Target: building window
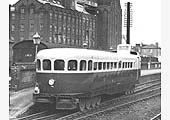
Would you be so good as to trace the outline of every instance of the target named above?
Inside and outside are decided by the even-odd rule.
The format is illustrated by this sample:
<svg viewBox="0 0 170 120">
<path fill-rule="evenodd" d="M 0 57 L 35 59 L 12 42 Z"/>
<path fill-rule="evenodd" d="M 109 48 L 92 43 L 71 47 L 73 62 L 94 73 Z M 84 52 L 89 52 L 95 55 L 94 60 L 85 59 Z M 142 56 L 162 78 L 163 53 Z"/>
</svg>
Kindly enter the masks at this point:
<svg viewBox="0 0 170 120">
<path fill-rule="evenodd" d="M 60 35 L 62 31 L 62 27 L 60 26 L 59 25 L 58 30 L 58 31 Z"/>
<path fill-rule="evenodd" d="M 52 31 L 52 25 L 50 25 L 50 31 Z"/>
<path fill-rule="evenodd" d="M 15 31 L 15 25 L 12 25 L 11 27 L 11 31 Z"/>
<path fill-rule="evenodd" d="M 67 26 L 70 27 L 70 22 L 71 18 L 72 17 L 68 16 Z"/>
<path fill-rule="evenodd" d="M 66 16 L 64 16 L 63 19 L 63 26 L 66 26 Z"/>
<path fill-rule="evenodd" d="M 15 18 L 15 13 L 13 13 L 11 15 L 13 21 Z"/>
<path fill-rule="evenodd" d="M 51 12 L 50 15 L 50 19 L 52 19 L 53 14 Z"/>
<path fill-rule="evenodd" d="M 25 11 L 24 8 L 21 8 L 21 14 L 24 14 Z"/>
<path fill-rule="evenodd" d="M 40 19 L 43 19 L 44 15 L 45 14 L 41 12 L 39 15 Z"/>
<path fill-rule="evenodd" d="M 54 28 L 54 32 L 57 32 L 57 26 L 55 24 Z"/>
<path fill-rule="evenodd" d="M 58 43 L 62 43 L 61 36 L 62 35 L 58 35 Z"/>
<path fill-rule="evenodd" d="M 60 23 L 62 20 L 62 15 L 60 13 L 59 18 Z"/>
<path fill-rule="evenodd" d="M 11 40 L 14 40 L 14 38 L 15 37 L 11 36 Z"/>
<path fill-rule="evenodd" d="M 54 43 L 58 42 L 57 41 L 56 35 L 54 38 Z"/>
<path fill-rule="evenodd" d="M 24 39 L 24 37 L 22 35 L 20 38 L 20 41 L 23 41 Z"/>
<path fill-rule="evenodd" d="M 21 13 L 21 19 L 24 19 L 25 17 L 24 13 L 25 15 L 25 9 L 23 8 L 22 7 L 20 11 Z"/>
<path fill-rule="evenodd" d="M 22 23 L 20 26 L 20 31 L 24 31 L 24 25 Z"/>
<path fill-rule="evenodd" d="M 49 42 L 52 43 L 52 37 L 49 37 Z"/>
<path fill-rule="evenodd" d="M 67 38 L 67 43 L 70 44 L 70 38 Z"/>
<path fill-rule="evenodd" d="M 71 45 L 74 45 L 74 39 L 71 39 Z"/>
<path fill-rule="evenodd" d="M 67 36 L 63 35 L 63 44 L 66 44 L 66 37 Z"/>
<path fill-rule="evenodd" d="M 34 14 L 34 8 L 30 8 L 30 15 Z"/>
<path fill-rule="evenodd" d="M 54 15 L 55 19 L 56 21 L 57 19 L 57 13 Z"/>
<path fill-rule="evenodd" d="M 34 31 L 34 24 L 30 24 L 30 31 Z"/>
<path fill-rule="evenodd" d="M 40 31 L 44 30 L 43 29 L 43 25 L 44 24 L 40 23 Z"/>
</svg>

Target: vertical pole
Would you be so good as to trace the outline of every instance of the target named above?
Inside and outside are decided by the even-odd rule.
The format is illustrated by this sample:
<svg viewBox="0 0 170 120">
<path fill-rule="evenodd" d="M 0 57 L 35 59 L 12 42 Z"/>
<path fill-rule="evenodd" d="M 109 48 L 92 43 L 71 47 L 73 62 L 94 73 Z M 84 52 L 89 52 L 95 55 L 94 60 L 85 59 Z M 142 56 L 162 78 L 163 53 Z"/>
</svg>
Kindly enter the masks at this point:
<svg viewBox="0 0 170 120">
<path fill-rule="evenodd" d="M 130 2 L 127 2 L 127 38 L 126 36 L 127 40 L 127 42 L 126 40 L 127 44 L 130 44 Z"/>
<path fill-rule="evenodd" d="M 35 48 L 36 46 L 35 55 L 35 65 L 37 61 L 37 55 L 38 45 L 36 43 Z"/>
</svg>

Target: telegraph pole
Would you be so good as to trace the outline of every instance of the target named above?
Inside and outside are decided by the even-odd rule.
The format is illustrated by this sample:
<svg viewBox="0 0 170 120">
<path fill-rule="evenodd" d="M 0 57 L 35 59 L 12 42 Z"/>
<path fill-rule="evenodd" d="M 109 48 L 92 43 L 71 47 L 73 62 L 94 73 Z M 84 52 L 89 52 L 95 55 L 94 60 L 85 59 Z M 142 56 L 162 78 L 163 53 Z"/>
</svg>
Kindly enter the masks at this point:
<svg viewBox="0 0 170 120">
<path fill-rule="evenodd" d="M 132 13 L 131 9 L 131 5 L 133 5 L 129 2 L 125 3 L 126 8 L 127 6 L 125 13 L 124 17 L 125 15 L 124 20 L 124 27 L 126 27 L 126 44 L 130 44 L 130 28 L 132 25 L 132 17 L 131 13 Z"/>
</svg>

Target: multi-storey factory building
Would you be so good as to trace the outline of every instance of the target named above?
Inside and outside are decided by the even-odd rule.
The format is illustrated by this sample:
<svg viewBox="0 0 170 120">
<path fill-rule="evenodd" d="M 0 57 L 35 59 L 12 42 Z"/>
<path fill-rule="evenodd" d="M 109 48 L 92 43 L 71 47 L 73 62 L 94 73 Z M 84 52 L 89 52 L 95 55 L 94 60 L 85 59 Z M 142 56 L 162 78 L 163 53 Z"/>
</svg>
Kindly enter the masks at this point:
<svg viewBox="0 0 170 120">
<path fill-rule="evenodd" d="M 120 4 L 120 0 L 20 0 L 14 4 L 9 6 L 10 13 L 9 16 L 10 27 L 9 32 L 10 33 L 9 38 L 16 43 L 17 42 L 25 40 L 32 40 L 35 33 L 38 32 L 40 36 L 42 41 L 50 43 L 76 47 L 82 47 L 85 42 L 88 46 L 88 48 L 107 50 L 111 49 L 116 49 L 117 44 L 121 43 L 122 23 L 122 12 Z"/>
</svg>

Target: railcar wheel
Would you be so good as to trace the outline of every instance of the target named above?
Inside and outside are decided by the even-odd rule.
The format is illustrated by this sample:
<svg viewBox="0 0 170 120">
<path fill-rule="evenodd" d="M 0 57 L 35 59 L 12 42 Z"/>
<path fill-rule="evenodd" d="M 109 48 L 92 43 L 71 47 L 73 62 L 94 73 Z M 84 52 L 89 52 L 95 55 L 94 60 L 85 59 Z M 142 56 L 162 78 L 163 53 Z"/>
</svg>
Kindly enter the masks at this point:
<svg viewBox="0 0 170 120">
<path fill-rule="evenodd" d="M 90 100 L 86 100 L 86 109 L 89 110 L 91 105 L 91 104 Z"/>
<path fill-rule="evenodd" d="M 97 97 L 96 105 L 99 106 L 101 102 L 101 97 Z"/>
<path fill-rule="evenodd" d="M 134 92 L 134 88 L 132 91 L 131 89 L 131 94 L 135 93 Z"/>
<path fill-rule="evenodd" d="M 84 101 L 80 101 L 79 106 L 79 110 L 83 112 L 84 110 L 85 112 L 85 102 Z"/>
<path fill-rule="evenodd" d="M 125 95 L 129 95 L 130 93 L 130 91 L 125 91 Z"/>
<path fill-rule="evenodd" d="M 92 99 L 91 104 L 92 108 L 95 108 L 96 106 L 96 99 L 94 99 L 96 98 Z"/>
</svg>

